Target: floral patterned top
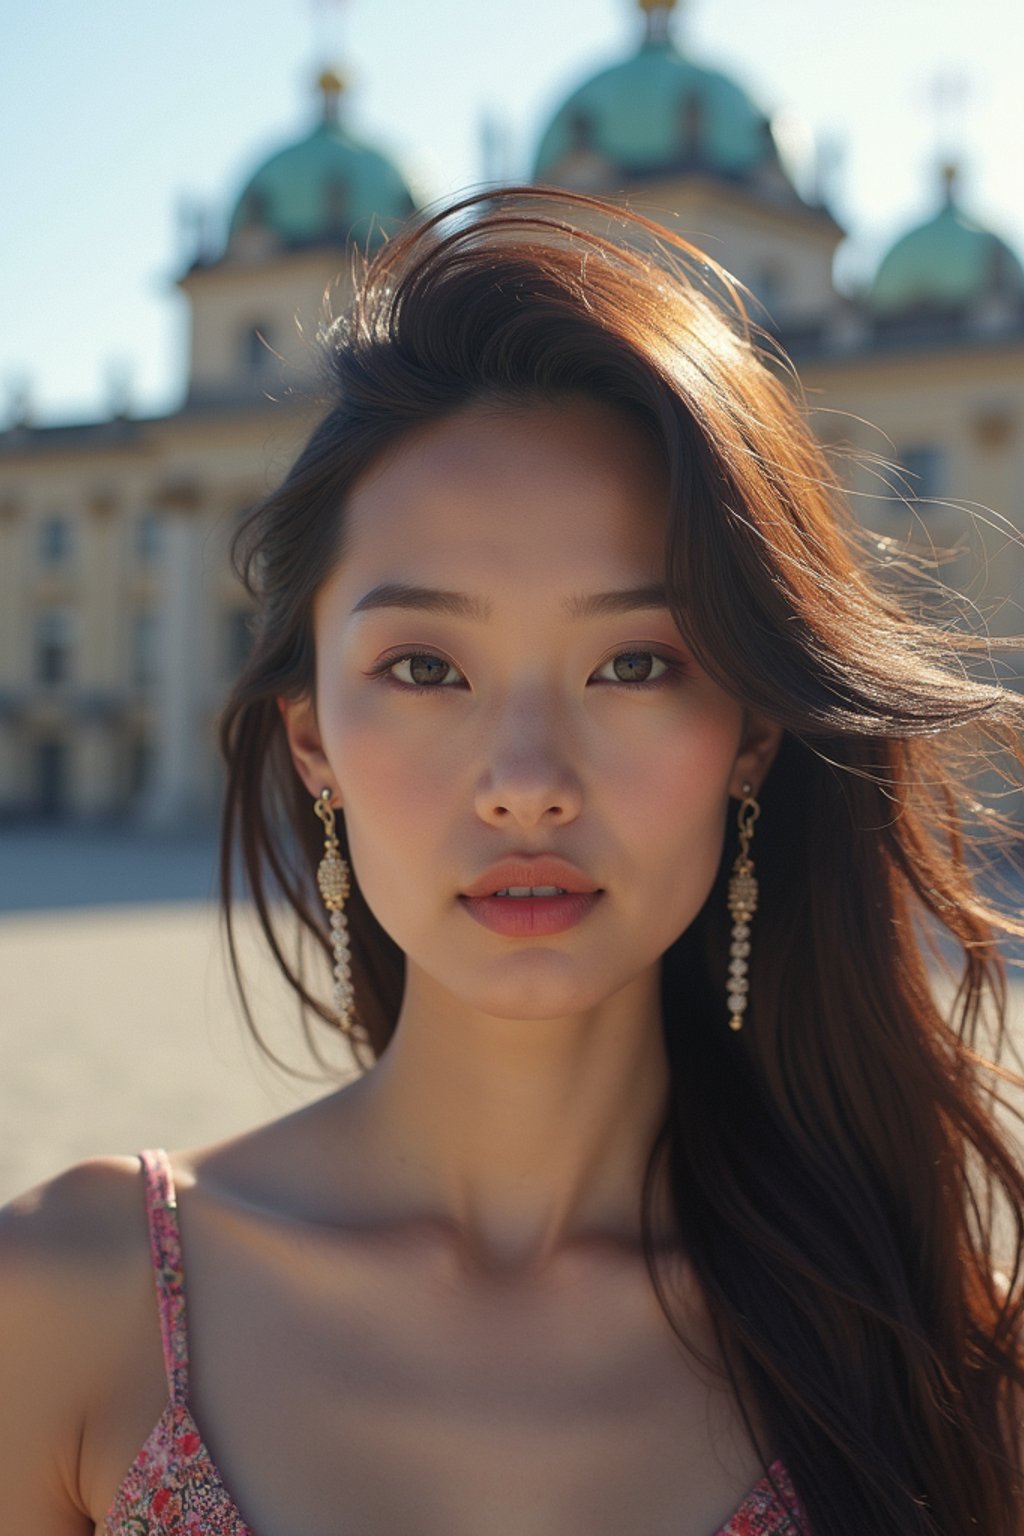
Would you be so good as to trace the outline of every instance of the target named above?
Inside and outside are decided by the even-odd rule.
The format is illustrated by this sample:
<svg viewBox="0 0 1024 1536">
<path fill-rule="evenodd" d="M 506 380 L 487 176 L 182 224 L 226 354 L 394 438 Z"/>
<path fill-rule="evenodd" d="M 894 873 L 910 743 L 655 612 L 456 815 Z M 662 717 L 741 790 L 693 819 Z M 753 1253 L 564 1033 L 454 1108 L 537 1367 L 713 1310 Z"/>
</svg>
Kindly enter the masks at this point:
<svg viewBox="0 0 1024 1536">
<path fill-rule="evenodd" d="M 188 1361 L 184 1276 L 173 1175 L 165 1150 L 140 1151 L 151 1250 L 169 1395 L 166 1406 L 121 1483 L 100 1530 L 102 1536 L 256 1536 L 243 1519 L 222 1482 L 188 1407 Z M 791 1519 L 767 1475 L 753 1488 L 730 1519 L 714 1536 L 809 1536 L 806 1518 L 782 1461 L 773 1462 L 770 1473 L 795 1512 L 796 1520 Z"/>
</svg>

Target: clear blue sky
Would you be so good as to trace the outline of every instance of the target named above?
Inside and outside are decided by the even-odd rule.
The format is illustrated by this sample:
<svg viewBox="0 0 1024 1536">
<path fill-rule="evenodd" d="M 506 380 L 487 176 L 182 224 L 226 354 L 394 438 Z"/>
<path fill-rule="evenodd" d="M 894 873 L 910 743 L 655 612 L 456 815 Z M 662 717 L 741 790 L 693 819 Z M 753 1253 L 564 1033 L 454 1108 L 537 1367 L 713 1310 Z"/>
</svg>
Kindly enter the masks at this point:
<svg viewBox="0 0 1024 1536">
<path fill-rule="evenodd" d="M 335 60 L 352 80 L 347 106 L 352 130 L 395 155 L 425 198 L 439 198 L 483 176 L 479 128 L 486 112 L 506 126 L 509 175 L 525 175 L 545 119 L 582 77 L 631 51 L 640 30 L 635 0 L 179 0 L 157 4 L 123 0 L 11 0 L 0 19 L 0 100 L 6 119 L 0 168 L 0 201 L 6 229 L 0 297 L 0 420 L 12 385 L 26 377 L 39 420 L 87 419 L 105 413 L 111 369 L 128 371 L 136 410 L 172 408 L 183 381 L 183 302 L 173 286 L 184 255 L 176 214 L 184 198 L 200 199 L 221 221 L 247 175 L 267 153 L 306 132 L 314 109 L 311 83 L 321 62 Z M 963 160 L 963 202 L 1024 252 L 1024 174 L 1021 170 L 1024 20 L 1019 0 L 781 0 L 688 0 L 677 13 L 679 40 L 697 59 L 733 74 L 767 110 L 789 112 L 804 132 L 842 142 L 832 206 L 850 233 L 842 270 L 868 276 L 886 243 L 936 206 L 936 158 L 952 150 Z M 933 105 L 933 83 L 953 76 L 962 83 L 941 112 Z"/>
</svg>

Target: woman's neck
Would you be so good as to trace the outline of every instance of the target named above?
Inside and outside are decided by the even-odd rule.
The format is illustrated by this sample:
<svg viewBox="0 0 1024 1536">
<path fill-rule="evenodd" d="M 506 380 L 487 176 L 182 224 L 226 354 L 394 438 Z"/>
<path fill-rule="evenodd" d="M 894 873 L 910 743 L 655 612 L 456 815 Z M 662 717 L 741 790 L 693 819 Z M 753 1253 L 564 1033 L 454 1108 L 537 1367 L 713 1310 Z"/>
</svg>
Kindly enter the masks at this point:
<svg viewBox="0 0 1024 1536">
<path fill-rule="evenodd" d="M 425 1223 L 450 1239 L 470 1269 L 511 1276 L 539 1275 L 568 1251 L 611 1243 L 635 1247 L 640 1243 L 640 1196 L 644 1169 L 667 1108 L 670 1076 L 664 1050 L 657 971 L 647 974 L 585 1012 L 571 1017 L 515 1020 L 472 1012 L 410 967 L 401 1015 L 389 1046 L 369 1073 L 344 1093 L 350 1126 L 367 1158 L 359 1162 L 382 1187 L 383 1204 L 406 1209 L 410 1221 Z"/>
</svg>

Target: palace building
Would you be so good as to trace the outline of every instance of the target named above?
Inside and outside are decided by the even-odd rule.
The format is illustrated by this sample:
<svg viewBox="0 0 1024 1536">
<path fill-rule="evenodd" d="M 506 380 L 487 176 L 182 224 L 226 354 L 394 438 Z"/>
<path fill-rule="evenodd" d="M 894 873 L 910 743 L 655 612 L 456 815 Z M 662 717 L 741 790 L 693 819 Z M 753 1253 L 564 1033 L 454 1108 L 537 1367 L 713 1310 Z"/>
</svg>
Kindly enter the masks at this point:
<svg viewBox="0 0 1024 1536">
<path fill-rule="evenodd" d="M 190 350 L 181 404 L 169 414 L 48 427 L 18 420 L 0 434 L 0 814 L 134 819 L 171 826 L 214 815 L 220 794 L 217 710 L 249 644 L 246 598 L 229 568 L 228 545 L 239 515 L 278 481 L 312 422 L 313 341 L 328 293 L 334 314 L 346 304 L 352 241 L 364 250 L 416 211 L 400 169 L 351 131 L 339 77 L 327 71 L 318 82 L 317 120 L 311 130 L 258 167 L 236 199 L 218 249 L 199 249 L 179 280 L 190 310 Z M 908 551 L 944 552 L 938 569 L 955 622 L 1003 636 L 1024 630 L 1024 272 L 1014 251 L 963 206 L 954 166 L 943 166 L 932 217 L 897 240 L 863 293 L 841 293 L 833 281 L 834 254 L 845 233 L 821 197 L 799 192 L 765 115 L 740 84 L 690 57 L 675 41 L 671 0 L 639 0 L 638 35 L 626 56 L 578 86 L 539 133 L 532 180 L 620 199 L 703 245 L 753 292 L 764 308 L 754 318 L 776 334 L 797 365 L 820 437 L 845 467 L 857 510 L 898 578 Z M 1002 679 L 1024 685 L 1024 651 L 995 663 Z"/>
</svg>

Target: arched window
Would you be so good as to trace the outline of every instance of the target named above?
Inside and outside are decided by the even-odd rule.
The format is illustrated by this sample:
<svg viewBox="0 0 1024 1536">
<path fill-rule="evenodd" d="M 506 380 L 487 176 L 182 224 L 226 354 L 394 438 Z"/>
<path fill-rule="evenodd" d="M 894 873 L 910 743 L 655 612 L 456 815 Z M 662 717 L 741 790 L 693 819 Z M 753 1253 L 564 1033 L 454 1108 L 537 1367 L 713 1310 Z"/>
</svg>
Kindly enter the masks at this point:
<svg viewBox="0 0 1024 1536">
<path fill-rule="evenodd" d="M 135 526 L 135 556 L 141 565 L 151 565 L 158 559 L 160 548 L 160 519 L 154 511 L 145 511 L 138 519 Z"/>
<path fill-rule="evenodd" d="M 267 204 L 265 195 L 259 189 L 251 188 L 244 194 L 237 216 L 237 228 L 242 229 L 261 228 L 267 222 Z"/>
<path fill-rule="evenodd" d="M 271 327 L 265 323 L 260 322 L 249 325 L 243 334 L 242 353 L 243 370 L 250 376 L 260 377 L 271 371 L 276 360 L 271 333 Z"/>
<path fill-rule="evenodd" d="M 751 285 L 757 297 L 773 318 L 784 301 L 786 285 L 782 268 L 775 262 L 768 261 L 759 265 L 754 274 Z"/>
<path fill-rule="evenodd" d="M 899 456 L 907 484 L 906 494 L 913 500 L 925 500 L 942 495 L 945 472 L 944 454 L 941 448 L 936 444 L 918 443 L 903 448 Z"/>
<path fill-rule="evenodd" d="M 685 158 L 697 160 L 703 156 L 706 130 L 706 119 L 704 103 L 696 92 L 690 92 L 682 103 L 680 113 L 681 148 Z"/>
<path fill-rule="evenodd" d="M 238 608 L 227 611 L 224 620 L 224 647 L 225 669 L 227 676 L 233 680 L 241 670 L 249 655 L 253 642 L 252 614 L 249 609 Z"/>
<path fill-rule="evenodd" d="M 39 538 L 39 554 L 42 565 L 52 567 L 65 564 L 69 558 L 71 550 L 71 527 L 69 519 L 64 514 L 54 513 L 46 517 L 40 525 Z"/>
<path fill-rule="evenodd" d="M 156 611 L 151 609 L 141 609 L 135 613 L 133 620 L 132 649 L 132 660 L 133 680 L 136 686 L 143 689 L 149 688 L 158 681 L 159 659 L 159 617 Z"/>
<path fill-rule="evenodd" d="M 350 205 L 350 189 L 347 181 L 340 177 L 331 177 L 327 182 L 324 189 L 324 206 L 325 226 L 328 234 L 338 239 L 344 239 L 347 235 L 351 224 Z"/>
<path fill-rule="evenodd" d="M 568 120 L 568 130 L 571 150 L 575 152 L 592 149 L 596 141 L 595 123 L 590 113 L 580 108 L 575 108 L 571 113 Z"/>
<path fill-rule="evenodd" d="M 52 816 L 61 814 L 65 808 L 68 783 L 68 748 L 63 740 L 56 738 L 43 738 L 36 743 L 34 751 L 34 782 L 36 810 L 43 815 Z"/>
<path fill-rule="evenodd" d="M 74 630 L 74 616 L 68 608 L 51 607 L 40 610 L 35 620 L 35 669 L 37 682 L 46 685 L 58 685 L 70 681 Z"/>
</svg>

